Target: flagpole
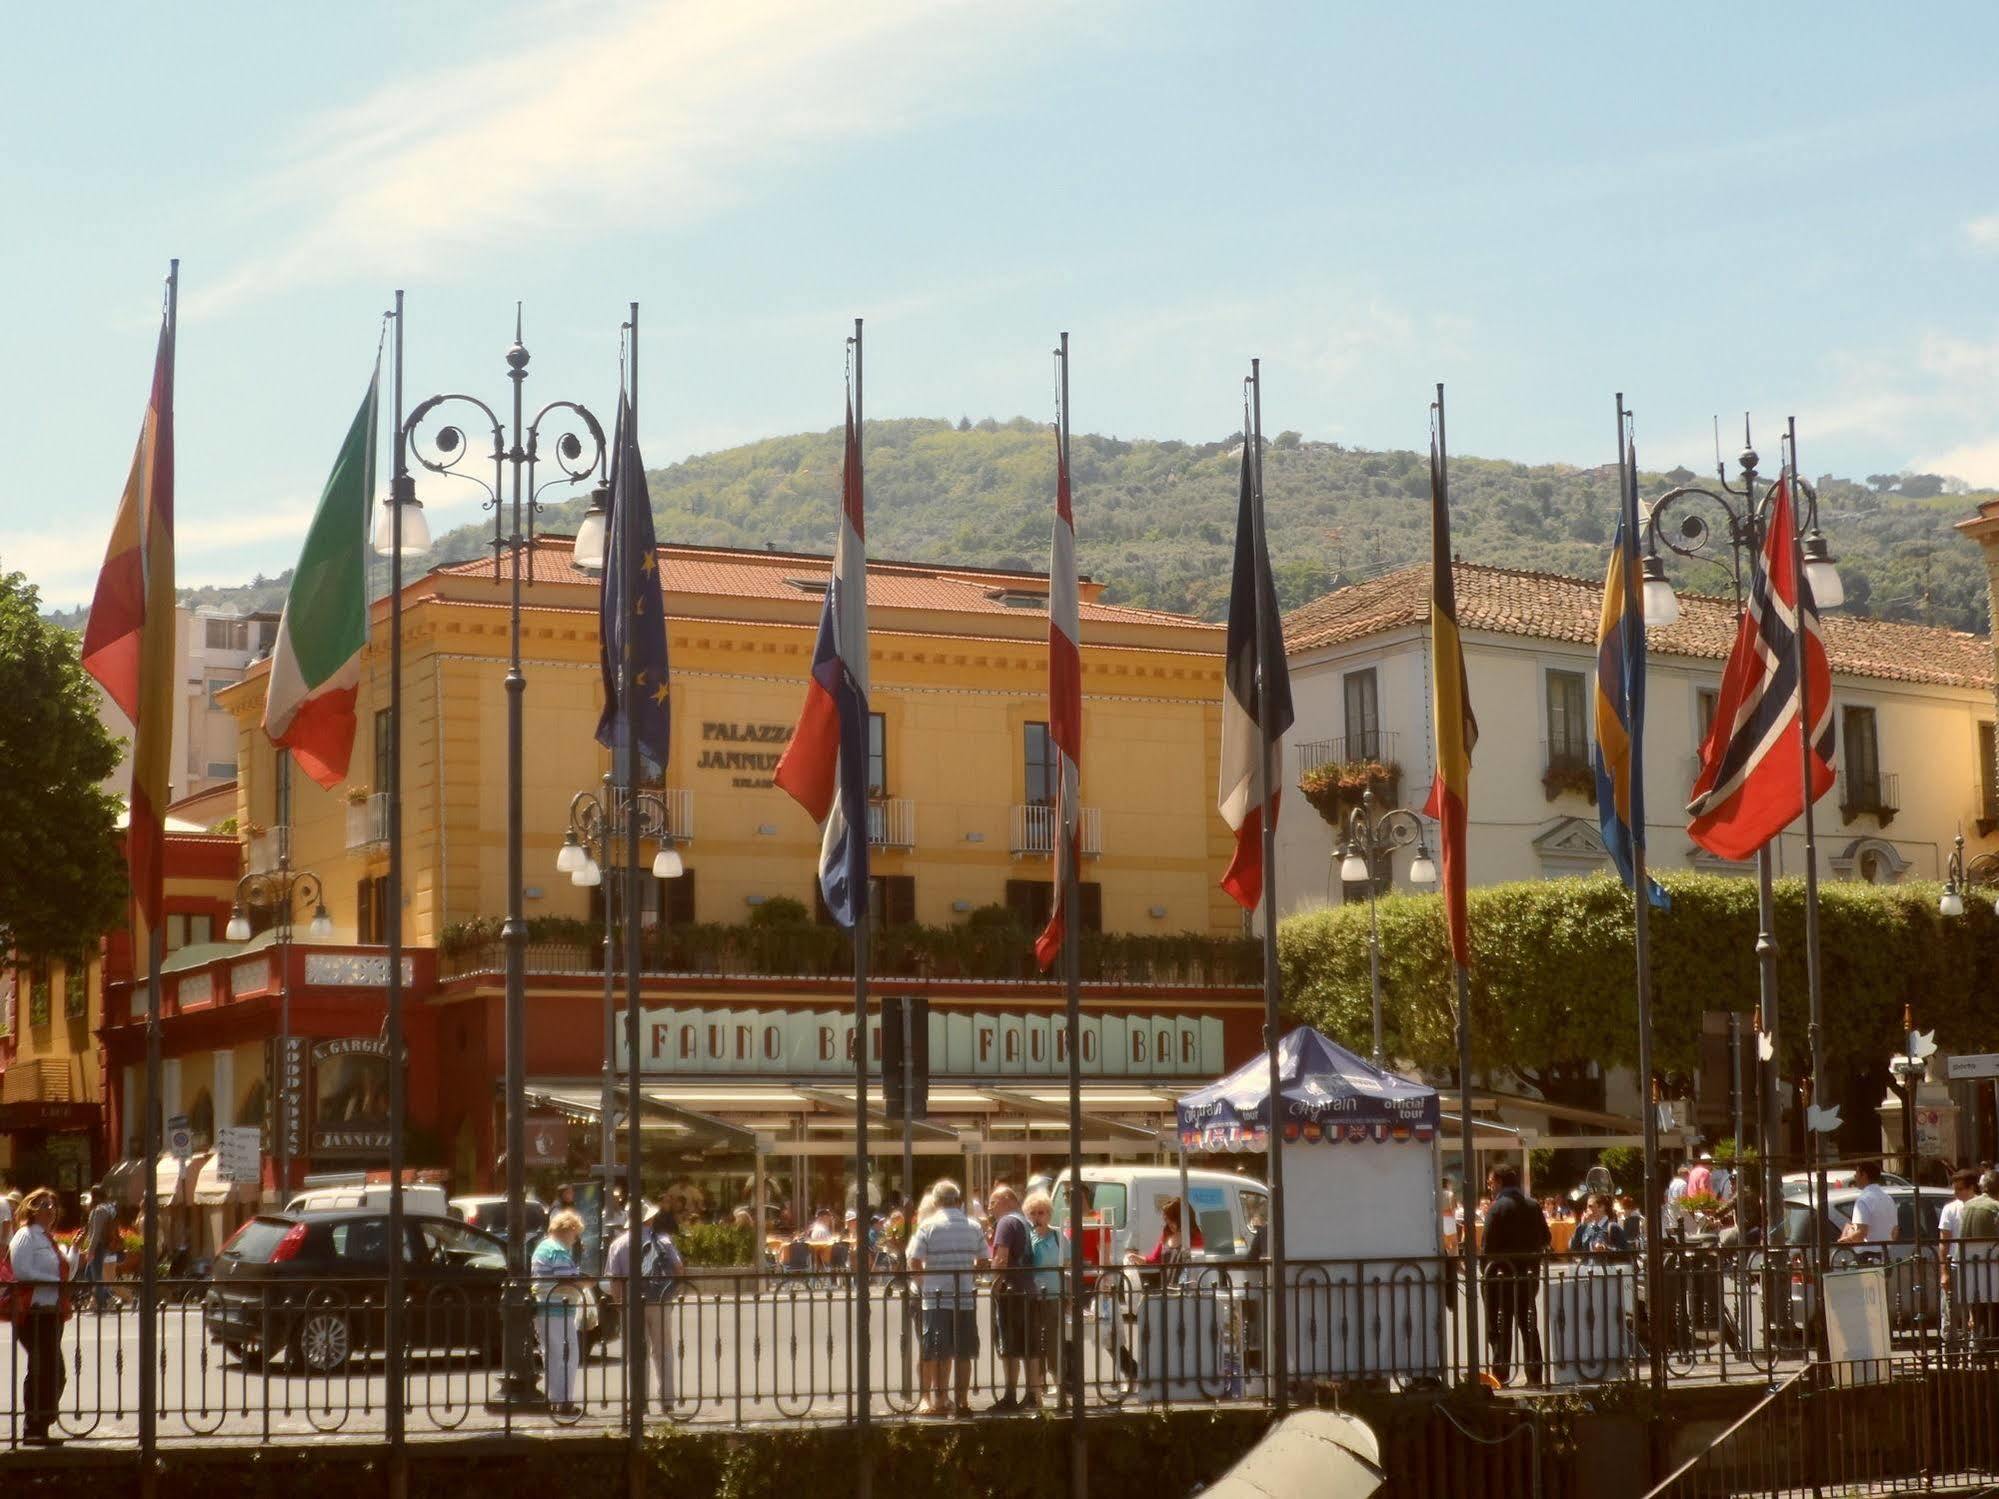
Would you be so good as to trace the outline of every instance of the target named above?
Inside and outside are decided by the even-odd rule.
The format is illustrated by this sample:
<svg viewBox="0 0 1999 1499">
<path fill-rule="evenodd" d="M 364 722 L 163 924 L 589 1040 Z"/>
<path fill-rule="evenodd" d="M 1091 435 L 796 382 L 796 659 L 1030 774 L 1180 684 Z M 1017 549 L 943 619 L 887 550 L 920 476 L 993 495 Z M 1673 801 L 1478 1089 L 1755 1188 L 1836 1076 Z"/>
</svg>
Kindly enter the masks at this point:
<svg viewBox="0 0 1999 1499">
<path fill-rule="evenodd" d="M 625 1289 L 625 1348 L 627 1372 L 626 1426 L 629 1491 L 636 1496 L 643 1491 L 642 1463 L 648 1363 L 641 1277 L 643 1270 L 639 1231 L 652 1232 L 643 1220 L 641 1153 L 642 1104 L 640 1095 L 641 913 L 643 898 L 640 843 L 637 654 L 630 637 L 637 628 L 665 628 L 664 619 L 638 622 L 632 612 L 641 574 L 637 517 L 633 499 L 646 494 L 643 474 L 630 476 L 624 467 L 639 450 L 637 439 L 639 374 L 639 303 L 629 303 L 627 378 L 628 400 L 624 447 L 613 462 L 626 494 L 611 497 L 618 529 L 621 600 L 625 613 L 620 669 L 623 741 L 621 748 L 626 852 L 623 897 L 627 1064 L 627 1182 L 626 1231 L 628 1280 Z M 615 792 L 610 799 L 614 812 L 620 802 Z"/>
<path fill-rule="evenodd" d="M 869 898 L 871 891 L 854 892 L 859 914 L 852 929 L 854 962 L 855 1158 L 855 1241 L 852 1249 L 856 1440 L 858 1459 L 855 1492 L 859 1499 L 868 1499 L 873 1489 L 869 1437 L 871 1396 L 869 1271 L 866 1239 L 870 1222 L 867 1182 L 868 1160 L 868 974 Z M 853 367 L 855 450 L 858 485 L 865 505 L 863 373 L 863 320 L 854 318 Z M 848 827 L 848 837 L 867 838 L 868 829 L 864 821 L 860 827 Z M 866 641 L 853 642 L 865 652 Z"/>
<path fill-rule="evenodd" d="M 1079 878 L 1072 825 L 1080 825 L 1080 777 L 1078 773 L 1075 799 L 1066 797 L 1065 824 L 1056 834 L 1068 842 L 1061 899 L 1066 916 L 1062 947 L 1067 1035 L 1069 1153 L 1068 1157 L 1070 1250 L 1069 1355 L 1064 1371 L 1070 1405 L 1070 1495 L 1075 1499 L 1087 1496 L 1087 1448 L 1083 1359 L 1086 1264 L 1082 1177 L 1083 1116 L 1081 1099 L 1080 1030 L 1080 911 Z M 1059 409 L 1058 446 L 1062 474 L 1068 475 L 1070 430 L 1069 333 L 1060 334 Z"/>
<path fill-rule="evenodd" d="M 156 1172 L 162 1131 L 161 1096 L 162 1083 L 161 1022 L 162 970 L 165 952 L 163 914 L 146 924 L 149 975 L 146 1005 L 145 1174 L 143 1188 L 144 1219 L 139 1336 L 139 1431 L 143 1492 L 157 1493 L 157 1418 L 159 1358 L 158 1294 L 159 1207 Z M 172 258 L 167 282 L 166 301 L 168 379 L 165 388 L 171 393 L 177 356 L 178 258 Z M 146 610 L 175 607 L 171 591 L 165 600 L 147 599 Z M 154 413 L 156 427 L 171 427 L 171 394 L 168 413 Z M 127 841 L 138 835 L 137 818 L 128 818 Z M 134 891 L 135 910 L 143 911 L 145 892 Z M 141 673 L 140 694 L 159 684 L 148 684 Z M 137 721 L 144 723 L 143 705 Z M 164 820 L 164 806 L 157 811 Z"/>
<path fill-rule="evenodd" d="M 1269 1352 L 1274 1406 L 1280 1418 L 1288 1408 L 1288 1341 L 1285 1323 L 1286 1279 L 1282 1153 L 1280 1034 L 1281 1019 L 1276 932 L 1273 744 L 1267 686 L 1273 667 L 1264 654 L 1263 620 L 1275 616 L 1276 600 L 1264 597 L 1266 568 L 1252 566 L 1257 592 L 1254 628 L 1258 637 L 1256 694 L 1259 746 L 1254 788 L 1261 821 L 1263 934 L 1264 1036 L 1268 1059 L 1269 1242 L 1271 1267 Z M 1253 557 L 1262 557 L 1266 546 L 1262 471 L 1260 358 L 1251 358 L 1252 422 L 1245 439 L 1251 444 Z M 1191 1244 L 1191 1204 L 1182 1203 L 1183 1231 Z"/>
<path fill-rule="evenodd" d="M 404 1020 L 401 975 L 402 932 L 401 757 L 402 657 L 401 627 L 404 494 L 414 490 L 408 475 L 402 424 L 404 416 L 404 291 L 395 291 L 392 387 L 395 438 L 392 449 L 390 567 L 390 687 L 391 705 L 387 776 L 386 831 L 389 848 L 386 933 L 388 961 L 386 1015 L 390 1125 L 389 1154 L 389 1242 L 403 1244 L 405 1141 L 407 1101 L 404 1067 Z M 390 1454 L 390 1493 L 398 1499 L 407 1493 L 407 1456 L 404 1444 L 405 1377 L 403 1267 L 400 1255 L 388 1255 L 385 1319 L 386 1363 L 385 1434 Z"/>
<path fill-rule="evenodd" d="M 1641 1098 L 1643 1155 L 1643 1202 L 1658 1201 L 1660 1177 L 1658 1111 L 1651 1097 L 1654 1062 L 1649 949 L 1649 880 L 1642 812 L 1629 836 L 1632 872 L 1639 1087 Z M 1616 397 L 1618 452 L 1622 585 L 1622 606 L 1626 613 L 1642 607 L 1637 563 L 1637 478 L 1635 446 L 1627 443 L 1625 402 L 1620 391 Z M 1647 1293 L 1646 1334 L 1651 1385 L 1656 1397 L 1663 1397 L 1666 1375 L 1665 1352 L 1661 1335 L 1663 1297 L 1654 1290 Z M 1643 657 L 1634 663 L 1626 659 L 1624 688 L 1630 737 L 1627 767 L 1629 782 L 1638 789 L 1632 800 L 1642 807 L 1642 724 L 1628 709 L 1635 695 L 1631 672 L 1646 670 Z M 1648 1288 L 1662 1288 L 1662 1245 L 1657 1231 L 1645 1234 L 1645 1275 Z"/>
<path fill-rule="evenodd" d="M 1805 935 L 1808 1011 L 1808 1040 L 1813 1098 L 1822 1104 L 1826 1096 L 1824 1073 L 1818 880 L 1814 809 L 1812 723 L 1807 666 L 1806 583 L 1796 459 L 1796 416 L 1787 417 L 1784 464 L 1791 523 L 1789 541 L 1792 564 L 1796 625 L 1792 633 L 1792 659 L 1798 685 L 1798 727 L 1805 850 Z M 1812 1181 L 1814 1268 L 1822 1286 L 1826 1263 L 1823 1221 L 1829 1184 L 1815 1173 Z"/>
<path fill-rule="evenodd" d="M 1465 1316 L 1466 1370 L 1472 1384 L 1477 1382 L 1481 1365 L 1479 1346 L 1478 1226 L 1475 1209 L 1477 1197 L 1475 1129 L 1473 1119 L 1470 1001 L 1467 967 L 1454 962 L 1458 1063 L 1461 1103 L 1460 1130 L 1463 1180 L 1460 1195 L 1464 1218 L 1463 1251 L 1465 1282 Z M 1437 382 L 1435 401 L 1439 474 L 1447 473 L 1448 456 L 1443 382 Z"/>
</svg>

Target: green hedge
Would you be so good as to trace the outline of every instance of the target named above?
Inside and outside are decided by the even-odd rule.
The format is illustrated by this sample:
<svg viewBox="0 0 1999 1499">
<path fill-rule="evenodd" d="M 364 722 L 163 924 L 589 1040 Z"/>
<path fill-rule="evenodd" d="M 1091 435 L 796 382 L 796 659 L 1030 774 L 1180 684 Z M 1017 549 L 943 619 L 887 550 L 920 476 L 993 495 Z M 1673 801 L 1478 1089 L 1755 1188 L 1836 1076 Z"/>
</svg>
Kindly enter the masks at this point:
<svg viewBox="0 0 1999 1499">
<path fill-rule="evenodd" d="M 1067 1493 L 1067 1423 L 1044 1418 L 877 1427 L 873 1436 L 875 1492 L 900 1499 L 1047 1499 Z M 829 1499 L 853 1493 L 854 1434 L 846 1427 L 790 1427 L 747 1432 L 656 1427 L 647 1446 L 645 1493 L 665 1498 L 696 1495 L 725 1499 Z M 1089 1428 L 1090 1491 L 1103 1496 L 1184 1494 L 1218 1476 L 1261 1438 L 1269 1423 L 1269 1413 L 1246 1409 L 1092 1417 Z M 574 1437 L 514 1442 L 502 1454 L 476 1437 L 411 1444 L 409 1499 L 459 1499 L 470 1494 L 605 1495 L 626 1493 L 627 1453 L 621 1442 Z M 167 1451 L 160 1472 L 159 1499 L 292 1499 L 296 1494 L 386 1493 L 386 1460 L 380 1448 L 340 1447 Z M 38 1496 L 137 1492 L 136 1456 L 104 1453 L 80 1469 L 72 1449 L 44 1466 L 25 1454 L 7 1465 L 7 1493 Z"/>
<path fill-rule="evenodd" d="M 1477 887 L 1470 892 L 1474 1047 L 1484 1059 L 1522 1058 L 1533 1067 L 1563 1061 L 1636 1062 L 1632 900 L 1614 876 Z M 1989 1043 L 1989 975 L 1999 971 L 1999 915 L 1987 898 L 1970 899 L 1964 917 L 1944 919 L 1937 910 L 1938 885 L 1922 883 L 1883 887 L 1831 880 L 1819 886 L 1825 1048 L 1830 1063 L 1878 1063 L 1899 1043 L 1905 1003 L 1945 1051 Z M 1711 1009 L 1753 1010 L 1757 1002 L 1756 885 L 1751 879 L 1672 872 L 1661 876 L 1673 905 L 1650 920 L 1657 1066 L 1684 1070 L 1695 1063 L 1701 1013 Z M 1391 1050 L 1427 1066 L 1450 1069 L 1456 1057 L 1452 987 L 1440 895 L 1388 895 L 1379 902 L 1385 1020 Z M 1293 1015 L 1364 1051 L 1370 1034 L 1366 906 L 1359 904 L 1300 914 L 1280 924 L 1279 944 L 1286 1002 Z M 1775 935 L 1779 945 L 1780 1062 L 1792 1076 L 1807 1068 L 1803 881 L 1790 878 L 1775 886 Z"/>
</svg>

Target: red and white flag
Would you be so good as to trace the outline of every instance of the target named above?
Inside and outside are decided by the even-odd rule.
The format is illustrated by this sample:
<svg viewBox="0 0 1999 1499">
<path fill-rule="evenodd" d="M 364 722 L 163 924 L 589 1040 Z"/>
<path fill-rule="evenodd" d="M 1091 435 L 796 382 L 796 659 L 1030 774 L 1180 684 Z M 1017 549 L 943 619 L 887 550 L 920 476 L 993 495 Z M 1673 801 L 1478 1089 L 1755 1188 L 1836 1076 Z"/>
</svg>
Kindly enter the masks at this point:
<svg viewBox="0 0 1999 1499">
<path fill-rule="evenodd" d="M 1235 852 L 1220 884 L 1244 909 L 1253 911 L 1263 896 L 1266 878 L 1261 844 L 1265 817 L 1275 828 L 1280 794 L 1272 776 L 1259 805 L 1255 788 L 1265 725 L 1273 747 L 1292 726 L 1294 716 L 1282 632 L 1265 540 L 1255 505 L 1250 439 L 1246 438 L 1243 452 L 1233 576 L 1227 625 L 1218 809 L 1235 835 Z"/>
<path fill-rule="evenodd" d="M 1801 692 L 1810 709 L 1811 799 L 1814 803 L 1834 786 L 1834 738 L 1829 666 L 1816 605 L 1796 566 L 1793 509 L 1788 481 L 1780 481 L 1771 492 L 1766 538 L 1723 681 L 1688 810 L 1690 835 L 1698 845 L 1727 860 L 1746 860 L 1804 812 L 1804 763 L 1799 744 Z M 1796 641 L 1799 628 L 1804 630 L 1804 682 L 1798 681 Z"/>
<path fill-rule="evenodd" d="M 1068 937 L 1072 914 L 1066 905 L 1071 873 L 1080 862 L 1080 769 L 1082 726 L 1080 667 L 1079 593 L 1070 481 L 1064 445 L 1057 432 L 1058 477 L 1049 571 L 1049 736 L 1055 748 L 1058 774 L 1054 847 L 1054 890 L 1050 920 L 1034 946 L 1040 968 L 1051 967 Z"/>
</svg>

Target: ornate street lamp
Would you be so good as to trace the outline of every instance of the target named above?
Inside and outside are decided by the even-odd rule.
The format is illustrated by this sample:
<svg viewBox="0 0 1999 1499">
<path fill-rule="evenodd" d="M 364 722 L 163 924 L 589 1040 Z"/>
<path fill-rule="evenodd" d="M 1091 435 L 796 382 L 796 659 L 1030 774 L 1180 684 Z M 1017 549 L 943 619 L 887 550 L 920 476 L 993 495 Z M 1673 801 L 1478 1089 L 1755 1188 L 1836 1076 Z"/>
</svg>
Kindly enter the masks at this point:
<svg viewBox="0 0 1999 1499">
<path fill-rule="evenodd" d="M 1437 870 L 1428 850 L 1423 823 L 1414 812 L 1396 807 L 1374 817 L 1372 788 L 1364 789 L 1360 805 L 1349 814 L 1345 838 L 1335 851 L 1343 883 L 1366 883 L 1369 913 L 1369 950 L 1372 1027 L 1372 1061 L 1376 1067 L 1384 1066 L 1384 1029 L 1376 900 L 1383 858 L 1392 860 L 1393 850 L 1415 845 L 1417 852 L 1408 872 L 1411 883 L 1422 887 L 1436 884 Z"/>
<path fill-rule="evenodd" d="M 1659 545 L 1681 557 L 1722 568 L 1730 574 L 1738 619 L 1743 611 L 1745 571 L 1754 567 L 1765 540 L 1772 486 L 1757 489 L 1758 462 L 1745 417 L 1745 446 L 1739 458 L 1740 486 L 1730 486 L 1717 453 L 1717 490 L 1695 485 L 1677 486 L 1657 498 L 1645 511 L 1646 554 L 1642 564 L 1644 617 L 1648 628 L 1667 628 L 1679 618 L 1679 601 L 1665 575 Z M 1788 476 L 1802 499 L 1794 502 L 1794 556 L 1820 610 L 1840 607 L 1845 593 L 1820 525 L 1817 490 L 1796 474 L 1795 423 L 1786 434 Z M 1766 1038 L 1777 1031 L 1777 948 L 1774 933 L 1772 851 L 1767 844 L 1757 853 L 1758 911 L 1759 1029 Z M 1823 1099 L 1822 1001 L 1817 962 L 1816 919 L 1816 853 L 1812 805 L 1805 805 L 1807 904 L 1808 1031 L 1814 1095 Z M 1762 1069 L 1765 1203 L 1780 1204 L 1781 1174 L 1772 1149 L 1779 1130 L 1779 1061 L 1771 1044 Z M 1814 1238 L 1824 1210 L 1814 1214 Z"/>
<path fill-rule="evenodd" d="M 665 797 L 655 792 L 639 791 L 631 809 L 620 795 L 612 774 L 605 774 L 601 791 L 579 790 L 572 799 L 564 841 L 555 861 L 558 872 L 568 875 L 573 885 L 584 888 L 603 888 L 604 940 L 602 1013 L 603 1045 L 600 1103 L 600 1166 L 608 1192 L 613 1162 L 612 1129 L 615 1034 L 615 885 L 603 887 L 602 870 L 618 840 L 627 836 L 627 812 L 635 809 L 640 839 L 660 844 L 650 870 L 661 881 L 680 877 L 684 866 L 671 834 L 669 810 Z"/>
<path fill-rule="evenodd" d="M 525 942 L 523 843 L 523 701 L 525 686 L 521 655 L 522 590 L 528 575 L 541 493 L 554 486 L 580 484 L 597 473 L 607 451 L 602 428 L 588 408 L 566 399 L 547 403 L 531 419 L 523 418 L 523 392 L 530 356 L 521 339 L 521 317 L 518 303 L 515 340 L 504 355 L 512 388 L 510 425 L 480 398 L 461 393 L 436 394 L 417 405 L 404 421 L 400 438 L 428 471 L 469 482 L 486 494 L 482 505 L 494 512 L 494 581 L 501 581 L 503 557 L 510 565 L 507 774 L 507 915 L 502 931 L 505 955 L 505 1150 L 510 1291 L 507 1300 L 509 1374 L 504 1384 L 508 1402 L 528 1397 L 533 1389 L 526 1308 L 519 1300 L 526 1272 L 525 1155 Z M 469 454 L 466 432 L 457 425 L 441 425 L 424 445 L 421 429 L 437 407 L 459 402 L 477 413 L 491 433 L 492 481 L 458 467 Z M 553 459 L 556 475 L 537 485 L 536 476 L 544 421 L 555 435 Z M 587 432 L 588 448 L 576 429 Z"/>
<path fill-rule="evenodd" d="M 314 873 L 289 868 L 288 849 L 281 840 L 279 864 L 271 870 L 247 873 L 238 880 L 225 936 L 232 943 L 247 942 L 252 935 L 249 913 L 252 908 L 272 911 L 279 970 L 279 1059 L 274 1071 L 278 1084 L 270 1108 L 277 1161 L 277 1183 L 280 1208 L 290 1187 L 292 1111 L 286 1081 L 289 1059 L 290 1023 L 289 951 L 298 910 L 311 909 L 306 935 L 316 942 L 330 941 L 334 933 L 320 878 Z"/>
</svg>

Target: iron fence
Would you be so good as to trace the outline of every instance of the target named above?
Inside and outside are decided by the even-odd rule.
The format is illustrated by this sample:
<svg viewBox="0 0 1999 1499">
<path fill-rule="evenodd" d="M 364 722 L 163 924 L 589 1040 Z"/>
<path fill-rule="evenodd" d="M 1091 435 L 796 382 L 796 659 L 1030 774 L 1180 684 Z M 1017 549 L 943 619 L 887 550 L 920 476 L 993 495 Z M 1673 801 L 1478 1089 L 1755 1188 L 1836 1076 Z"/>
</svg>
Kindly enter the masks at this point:
<svg viewBox="0 0 1999 1499">
<path fill-rule="evenodd" d="M 1085 1336 L 1079 1348 L 1068 1338 L 1069 1272 L 905 1272 L 886 1260 L 866 1278 L 871 1357 L 869 1413 L 877 1421 L 1056 1407 L 1076 1359 L 1091 1410 L 1272 1402 L 1270 1265 L 1250 1260 L 1094 1267 L 1082 1285 Z M 1286 1379 L 1294 1395 L 1322 1385 L 1424 1391 L 1483 1378 L 1518 1393 L 1631 1384 L 1648 1378 L 1654 1295 L 1637 1254 L 1550 1254 L 1481 1262 L 1481 1326 L 1465 1327 L 1464 1264 L 1453 1257 L 1288 1262 L 1285 1269 Z M 1958 1246 L 1947 1309 L 1937 1302 L 1934 1256 L 1907 1257 L 1910 1294 L 1895 1303 L 1884 1381 L 1814 1356 L 1823 1333 L 1818 1284 L 1802 1250 L 1673 1246 L 1664 1254 L 1656 1315 L 1669 1382 L 1783 1385 L 1804 1368 L 1835 1369 L 1824 1389 L 1875 1388 L 1895 1410 L 1925 1391 L 1930 1450 L 1946 1453 L 1956 1431 L 1977 1430 L 1999 1451 L 1999 1423 L 1989 1419 L 1999 1367 L 1999 1244 Z M 160 1440 L 222 1443 L 386 1432 L 383 1279 L 359 1277 L 162 1279 L 157 1307 L 156 1411 Z M 413 1265 L 408 1271 L 406 1423 L 410 1437 L 623 1427 L 629 1383 L 615 1283 L 510 1281 L 498 1270 Z M 683 1424 L 848 1423 L 857 1413 L 854 1276 L 811 1260 L 793 1269 L 691 1270 L 645 1311 L 648 1417 Z M 62 1371 L 49 1430 L 62 1440 L 114 1444 L 138 1440 L 140 1312 L 123 1287 L 81 1287 L 75 1309 L 44 1349 L 28 1327 L 6 1342 L 0 1432 L 11 1447 L 33 1438 L 51 1384 L 40 1352 L 53 1351 Z"/>
</svg>

